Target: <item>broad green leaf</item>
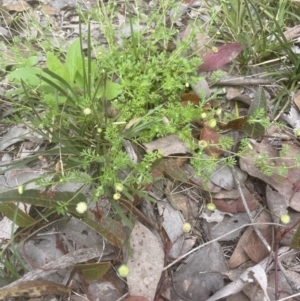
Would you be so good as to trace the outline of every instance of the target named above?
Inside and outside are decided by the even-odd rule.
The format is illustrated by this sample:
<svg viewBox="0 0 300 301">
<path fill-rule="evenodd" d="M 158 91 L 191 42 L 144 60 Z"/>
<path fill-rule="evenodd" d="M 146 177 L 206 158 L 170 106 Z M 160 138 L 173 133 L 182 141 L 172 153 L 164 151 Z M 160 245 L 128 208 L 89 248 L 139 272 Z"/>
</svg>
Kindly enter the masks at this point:
<svg viewBox="0 0 300 301">
<path fill-rule="evenodd" d="M 46 102 L 50 104 L 56 102 L 56 97 L 54 93 L 50 94 L 45 94 L 43 97 Z M 65 103 L 67 98 L 65 96 L 57 95 L 58 102 L 57 105 L 60 105 Z"/>
<path fill-rule="evenodd" d="M 27 67 L 31 67 L 38 63 L 38 57 L 36 56 L 32 56 L 28 57 L 25 61 L 24 66 Z"/>
<path fill-rule="evenodd" d="M 78 57 L 76 61 L 77 71 L 78 71 L 75 75 L 75 79 L 76 83 L 82 87 L 84 86 L 84 82 L 83 65 L 82 58 L 80 57 Z"/>
<path fill-rule="evenodd" d="M 41 82 L 40 77 L 39 79 L 39 74 L 41 74 L 41 69 L 33 67 L 23 67 L 15 70 L 8 74 L 6 77 L 8 80 L 12 81 L 16 80 L 20 82 L 21 82 L 22 79 L 26 84 L 33 86 L 38 86 Z"/>
<path fill-rule="evenodd" d="M 93 84 L 95 81 L 95 73 L 100 71 L 97 69 L 97 65 L 96 61 L 92 61 L 91 64 L 91 71 L 89 75 L 88 74 L 87 67 L 88 63 L 85 59 L 85 66 L 86 70 L 85 74 L 84 74 L 82 58 L 81 57 L 77 59 L 77 72 L 75 77 L 76 83 L 81 85 L 82 87 L 86 81 L 84 83 L 84 76 L 90 76 L 90 81 L 92 84 L 92 89 L 94 88 L 93 85 Z"/>
<path fill-rule="evenodd" d="M 122 87 L 120 84 L 112 82 L 113 81 L 107 80 L 106 82 L 106 86 L 104 87 L 100 87 L 98 97 L 103 97 L 104 95 L 106 99 L 109 100 L 115 99 L 117 97 L 122 93 Z"/>
<path fill-rule="evenodd" d="M 16 224 L 17 225 L 21 227 L 28 227 L 34 224 L 35 224 L 36 221 L 26 213 L 16 206 L 15 204 L 11 203 L 0 203 L 0 212 L 4 214 L 8 219 L 13 220 L 15 216 L 16 211 L 17 212 L 15 220 L 14 220 Z"/>
<path fill-rule="evenodd" d="M 50 85 L 64 95 L 70 100 L 74 103 L 76 102 L 71 96 L 69 92 L 72 92 L 73 95 L 77 101 L 79 101 L 78 94 L 72 87 L 69 83 L 60 76 L 53 72 L 47 69 L 43 69 L 44 73 L 48 75 L 46 76 L 42 75 L 41 78 L 42 80 Z M 47 77 L 52 76 L 51 80 Z"/>
<path fill-rule="evenodd" d="M 105 96 L 107 100 L 111 100 L 117 97 L 118 96 L 122 93 L 122 86 L 120 84 L 116 83 L 113 82 L 108 80 L 106 83 L 105 92 Z"/>
<path fill-rule="evenodd" d="M 88 217 L 84 217 L 80 220 L 84 223 L 110 242 L 111 244 L 120 248 L 123 246 L 126 236 L 123 225 L 117 221 L 112 219 L 108 217 L 102 217 L 99 223 Z"/>
<path fill-rule="evenodd" d="M 48 52 L 47 55 L 47 61 L 46 61 L 48 69 L 61 77 L 67 81 L 71 80 L 70 79 L 69 71 L 61 62 L 58 58 L 58 57 L 53 54 L 52 52 Z"/>
<path fill-rule="evenodd" d="M 257 92 L 249 108 L 248 113 L 248 119 L 252 115 L 259 109 L 264 109 L 262 110 L 266 111 L 266 100 L 265 93 L 262 87 L 259 87 Z M 264 135 L 265 131 L 264 127 L 261 123 L 257 122 L 251 124 L 247 121 L 244 127 L 245 132 L 252 138 L 256 138 Z"/>
<path fill-rule="evenodd" d="M 70 83 L 72 84 L 74 81 L 77 70 L 78 72 L 77 66 L 78 58 L 82 59 L 81 58 L 81 54 L 80 41 L 81 40 L 77 39 L 69 46 L 66 56 L 66 65 L 69 71 L 70 77 Z"/>
<path fill-rule="evenodd" d="M 98 280 L 99 278 L 104 276 L 111 266 L 110 262 L 101 262 L 97 263 L 90 263 L 78 264 L 74 266 L 79 269 L 82 273 L 85 280 L 88 281 Z"/>
<path fill-rule="evenodd" d="M 54 95 L 56 90 L 54 87 L 45 82 L 43 82 L 39 87 L 39 92 L 40 90 L 43 94 L 47 95 L 45 94 L 50 94 Z"/>
</svg>

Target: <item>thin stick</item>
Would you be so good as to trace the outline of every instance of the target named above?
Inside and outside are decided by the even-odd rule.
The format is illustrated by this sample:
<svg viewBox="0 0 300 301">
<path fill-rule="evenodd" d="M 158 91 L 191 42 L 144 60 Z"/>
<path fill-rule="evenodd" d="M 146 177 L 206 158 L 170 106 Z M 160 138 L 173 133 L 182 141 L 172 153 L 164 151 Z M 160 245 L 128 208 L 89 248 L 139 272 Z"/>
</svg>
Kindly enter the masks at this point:
<svg viewBox="0 0 300 301">
<path fill-rule="evenodd" d="M 217 82 L 213 84 L 213 86 L 226 85 L 234 86 L 247 85 L 266 85 L 271 84 L 275 81 L 271 79 L 270 79 L 247 77 L 224 77 Z"/>
<path fill-rule="evenodd" d="M 239 181 L 236 175 L 236 172 L 234 168 L 232 166 L 231 169 L 236 183 L 236 185 L 240 194 L 244 207 L 249 218 L 251 222 L 253 229 L 262 242 L 269 252 L 271 252 L 271 248 L 270 246 L 257 227 L 252 216 L 248 206 L 244 195 Z"/>
</svg>

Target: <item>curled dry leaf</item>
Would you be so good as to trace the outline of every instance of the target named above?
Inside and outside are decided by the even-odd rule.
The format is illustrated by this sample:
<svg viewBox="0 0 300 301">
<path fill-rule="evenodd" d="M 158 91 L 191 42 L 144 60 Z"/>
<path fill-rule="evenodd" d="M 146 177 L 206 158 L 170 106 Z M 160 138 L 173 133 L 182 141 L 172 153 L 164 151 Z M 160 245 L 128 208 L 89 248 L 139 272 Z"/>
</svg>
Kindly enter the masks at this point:
<svg viewBox="0 0 300 301">
<path fill-rule="evenodd" d="M 200 136 L 200 140 L 204 140 L 205 141 L 209 144 L 218 144 L 219 142 L 219 135 L 216 130 L 207 126 L 204 126 L 201 132 Z M 205 151 L 208 155 L 218 157 L 224 152 L 217 147 L 208 145 L 205 149 Z"/>
<path fill-rule="evenodd" d="M 244 248 L 247 242 L 247 239 L 250 234 L 253 230 L 251 227 L 248 227 L 243 234 L 239 239 L 237 244 L 228 262 L 227 261 L 228 267 L 229 269 L 233 269 L 248 261 L 249 261 L 249 257 L 245 251 Z"/>
<path fill-rule="evenodd" d="M 162 154 L 163 156 L 167 156 L 173 154 L 184 154 L 192 152 L 178 136 L 178 135 L 173 134 L 175 135 L 169 135 L 165 137 L 161 138 L 158 139 L 148 143 L 144 143 L 144 145 L 146 149 L 151 151 L 158 150 L 163 153 Z"/>
<path fill-rule="evenodd" d="M 227 90 L 226 99 L 229 100 L 236 100 L 244 103 L 250 106 L 252 101 L 252 99 L 248 96 L 241 93 L 238 89 L 231 87 L 230 86 Z"/>
<path fill-rule="evenodd" d="M 232 43 L 230 44 L 226 44 L 221 46 L 217 48 L 217 51 L 211 51 L 206 54 L 203 59 L 204 63 L 200 66 L 199 70 L 200 72 L 207 71 L 211 71 L 216 70 L 227 64 L 231 62 L 241 53 L 242 49 L 242 47 L 240 43 Z"/>
<path fill-rule="evenodd" d="M 270 253 L 264 245 L 261 240 L 256 234 L 254 230 L 251 227 L 251 231 L 247 237 L 246 243 L 243 247 L 244 250 L 251 260 L 257 263 L 267 257 Z M 272 235 L 273 231 L 272 226 L 268 225 L 257 225 L 257 227 L 261 233 L 268 243 L 270 246 L 272 243 Z M 270 214 L 266 211 L 262 211 L 259 215 L 255 220 L 256 223 L 270 223 L 272 222 L 272 218 Z"/>
<path fill-rule="evenodd" d="M 185 93 L 181 96 L 182 106 L 184 107 L 188 105 L 188 103 L 190 103 L 194 105 L 196 108 L 199 104 L 199 98 L 196 94 L 192 93 Z"/>
<path fill-rule="evenodd" d="M 213 202 L 216 206 L 218 210 L 229 213 L 245 212 L 245 209 L 241 197 L 239 197 L 235 200 L 217 199 L 213 199 Z M 248 192 L 245 192 L 244 196 L 246 200 L 249 210 L 252 211 L 258 208 L 259 204 L 255 197 L 247 191 Z"/>
<path fill-rule="evenodd" d="M 288 41 L 298 38 L 300 35 L 300 25 L 297 25 L 291 28 L 289 28 L 285 31 L 284 32 L 285 37 Z"/>
<path fill-rule="evenodd" d="M 242 130 L 248 119 L 248 117 L 246 116 L 242 116 L 244 117 L 241 117 L 234 119 L 230 121 L 226 124 L 221 124 L 219 125 L 222 130 L 236 130 L 234 131 Z"/>
</svg>

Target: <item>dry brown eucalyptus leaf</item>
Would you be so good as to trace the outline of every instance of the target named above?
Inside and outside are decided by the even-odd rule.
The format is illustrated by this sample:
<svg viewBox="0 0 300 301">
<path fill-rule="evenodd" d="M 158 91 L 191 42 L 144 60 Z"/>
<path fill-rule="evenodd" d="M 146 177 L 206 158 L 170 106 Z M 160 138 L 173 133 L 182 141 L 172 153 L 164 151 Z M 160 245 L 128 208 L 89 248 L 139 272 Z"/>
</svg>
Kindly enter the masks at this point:
<svg viewBox="0 0 300 301">
<path fill-rule="evenodd" d="M 244 250 L 251 260 L 257 263 L 267 257 L 270 253 L 266 248 L 259 237 L 257 235 L 253 229 L 252 230 L 247 238 L 247 241 L 243 248 L 244 248 Z M 263 236 L 269 244 L 269 246 L 272 242 L 273 232 L 272 226 L 268 225 L 257 225 L 257 227 Z M 262 211 L 256 219 L 255 222 L 260 223 L 269 223 L 273 221 L 271 215 L 271 214 L 266 211 Z"/>
<path fill-rule="evenodd" d="M 150 230 L 140 223 L 137 220 L 130 236 L 130 245 L 132 249 L 132 258 L 131 256 L 127 263 L 130 273 L 127 277 L 127 281 L 130 295 L 142 295 L 150 300 L 154 300 L 158 282 L 159 282 L 164 264 L 164 260 L 165 254 L 163 249 L 156 237 Z"/>
<path fill-rule="evenodd" d="M 18 1 L 13 3 L 8 3 L 3 6 L 9 11 L 23 12 L 24 11 L 32 7 L 25 1 L 21 0 Z"/>
<path fill-rule="evenodd" d="M 171 135 L 169 135 L 165 137 L 161 138 L 158 139 L 148 143 L 144 143 L 145 148 L 148 150 L 152 151 L 157 150 L 161 152 L 163 156 L 167 157 L 168 156 L 174 154 L 183 154 L 190 153 L 191 151 L 181 139 L 175 134 Z"/>
<path fill-rule="evenodd" d="M 229 213 L 245 212 L 245 209 L 241 197 L 239 197 L 235 200 L 217 199 L 213 199 L 213 202 L 216 206 L 218 210 Z M 255 197 L 247 191 L 244 195 L 245 198 L 249 209 L 251 211 L 256 210 L 259 204 Z"/>
<path fill-rule="evenodd" d="M 209 146 L 205 147 L 205 151 L 208 155 L 218 157 L 224 152 L 222 150 L 215 146 L 209 145 L 210 144 L 218 144 L 219 142 L 219 135 L 216 130 L 207 126 L 204 126 L 201 132 L 200 136 L 200 140 L 206 141 L 209 144 L 207 145 Z"/>
<path fill-rule="evenodd" d="M 244 249 L 245 244 L 246 246 L 248 236 L 249 236 L 252 231 L 252 228 L 248 227 L 240 238 L 227 264 L 228 264 L 228 268 L 231 269 L 235 268 L 248 261 L 249 260 L 249 256 L 247 254 Z"/>
<path fill-rule="evenodd" d="M 285 36 L 288 41 L 298 38 L 300 35 L 300 25 L 297 25 L 291 28 L 288 28 L 284 33 Z"/>
</svg>

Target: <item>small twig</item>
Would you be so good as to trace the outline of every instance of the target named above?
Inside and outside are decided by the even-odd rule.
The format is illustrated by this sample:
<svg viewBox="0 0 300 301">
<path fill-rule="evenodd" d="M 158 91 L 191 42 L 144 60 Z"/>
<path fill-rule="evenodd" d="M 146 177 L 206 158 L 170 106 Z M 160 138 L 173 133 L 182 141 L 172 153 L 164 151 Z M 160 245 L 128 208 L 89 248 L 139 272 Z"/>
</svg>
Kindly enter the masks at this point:
<svg viewBox="0 0 300 301">
<path fill-rule="evenodd" d="M 274 82 L 274 80 L 270 79 L 257 78 L 249 77 L 224 77 L 217 82 L 213 84 L 214 86 L 217 85 L 217 86 L 222 85 L 229 85 L 233 86 L 248 85 L 266 85 L 270 84 Z"/>
<path fill-rule="evenodd" d="M 271 248 L 270 246 L 257 227 L 252 216 L 248 206 L 244 195 L 239 181 L 236 175 L 236 173 L 233 167 L 231 167 L 232 173 L 236 183 L 236 185 L 240 194 L 244 207 L 252 225 L 253 229 L 262 242 L 269 252 L 271 252 Z"/>
</svg>

